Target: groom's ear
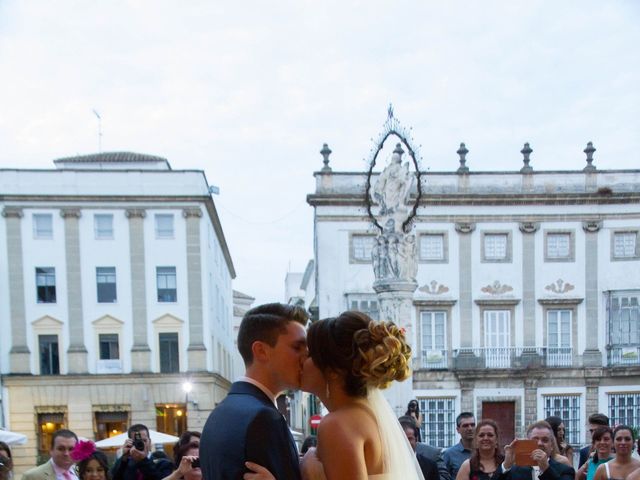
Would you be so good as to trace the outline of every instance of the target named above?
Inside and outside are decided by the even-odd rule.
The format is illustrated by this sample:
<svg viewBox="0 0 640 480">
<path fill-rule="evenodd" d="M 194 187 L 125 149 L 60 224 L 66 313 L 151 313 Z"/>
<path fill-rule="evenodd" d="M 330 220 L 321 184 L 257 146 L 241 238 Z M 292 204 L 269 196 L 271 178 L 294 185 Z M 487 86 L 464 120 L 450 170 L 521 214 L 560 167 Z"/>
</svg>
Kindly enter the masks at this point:
<svg viewBox="0 0 640 480">
<path fill-rule="evenodd" d="M 266 343 L 261 341 L 254 341 L 251 347 L 253 355 L 253 359 L 258 362 L 263 363 L 268 360 L 269 357 Z"/>
</svg>

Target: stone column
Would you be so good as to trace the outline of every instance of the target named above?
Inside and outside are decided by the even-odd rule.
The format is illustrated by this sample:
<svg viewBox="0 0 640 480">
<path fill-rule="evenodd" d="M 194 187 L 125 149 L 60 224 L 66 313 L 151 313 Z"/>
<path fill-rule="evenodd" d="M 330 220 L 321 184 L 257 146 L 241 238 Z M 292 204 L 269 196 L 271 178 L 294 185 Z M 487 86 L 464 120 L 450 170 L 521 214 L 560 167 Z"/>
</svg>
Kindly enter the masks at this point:
<svg viewBox="0 0 640 480">
<path fill-rule="evenodd" d="M 186 242 L 189 315 L 188 322 L 189 326 L 188 371 L 206 371 L 206 349 L 203 340 L 204 336 L 203 329 L 203 300 L 202 289 L 200 220 L 202 213 L 199 208 L 187 208 L 183 210 L 183 215 L 186 220 Z"/>
<path fill-rule="evenodd" d="M 475 224 L 468 222 L 459 222 L 454 225 L 457 233 L 458 231 L 459 253 L 459 294 L 460 316 L 460 351 L 458 355 L 454 360 L 454 365 L 458 368 L 476 368 L 476 358 L 472 351 L 473 343 L 472 337 L 473 333 L 473 326 L 472 322 L 473 310 L 472 276 L 472 248 L 471 235 L 475 228 Z"/>
<path fill-rule="evenodd" d="M 599 302 L 598 281 L 598 233 L 602 225 L 602 221 L 583 221 L 583 229 L 585 233 L 585 325 L 587 332 L 598 332 L 598 306 Z M 597 367 L 602 365 L 602 355 L 598 348 L 598 335 L 589 333 L 586 337 L 586 348 L 583 354 L 583 363 L 585 367 L 592 366 Z"/>
<path fill-rule="evenodd" d="M 587 368 L 585 371 L 585 384 L 586 388 L 585 403 L 585 412 L 587 413 L 587 417 L 592 413 L 606 411 L 606 406 L 601 410 L 599 406 L 599 388 L 601 380 L 603 376 L 603 368 Z M 587 435 L 586 439 L 590 439 L 590 435 Z"/>
<path fill-rule="evenodd" d="M 523 222 L 518 226 L 523 235 L 522 236 L 523 243 L 522 247 L 523 253 L 522 273 L 523 295 L 523 345 L 526 347 L 535 347 L 535 313 L 536 309 L 535 298 L 535 234 L 540 226 L 536 223 L 530 222 Z"/>
<path fill-rule="evenodd" d="M 2 212 L 2 216 L 5 217 L 6 227 L 8 271 L 9 305 L 11 328 L 11 349 L 9 353 L 10 367 L 10 372 L 14 374 L 31 374 L 30 363 L 30 352 L 27 344 L 24 281 L 23 259 L 21 231 L 21 219 L 23 215 L 22 209 L 17 207 L 5 207 Z"/>
<path fill-rule="evenodd" d="M 522 436 L 526 430 L 527 426 L 537 421 L 538 420 L 537 405 L 537 392 L 538 378 L 529 376 L 524 379 L 524 424 L 521 432 L 516 432 L 516 436 Z M 515 424 L 519 424 L 517 420 Z"/>
<path fill-rule="evenodd" d="M 81 264 L 80 251 L 79 226 L 80 210 L 76 208 L 61 209 L 60 215 L 64 219 L 65 231 L 65 244 L 68 312 L 69 346 L 67 353 L 68 357 L 68 374 L 74 374 L 87 373 L 87 351 L 84 341 Z"/>
<path fill-rule="evenodd" d="M 133 331 L 133 345 L 131 351 L 131 358 L 132 372 L 150 372 L 151 351 L 148 344 L 147 331 L 148 320 L 147 315 L 146 279 L 144 233 L 144 219 L 147 212 L 143 209 L 129 209 L 124 212 L 129 221 L 131 276 L 132 319 Z"/>
<path fill-rule="evenodd" d="M 466 379 L 464 380 L 459 380 L 461 393 L 461 403 L 460 401 L 461 412 L 470 412 L 474 413 L 474 392 L 475 380 L 471 379 Z"/>
</svg>

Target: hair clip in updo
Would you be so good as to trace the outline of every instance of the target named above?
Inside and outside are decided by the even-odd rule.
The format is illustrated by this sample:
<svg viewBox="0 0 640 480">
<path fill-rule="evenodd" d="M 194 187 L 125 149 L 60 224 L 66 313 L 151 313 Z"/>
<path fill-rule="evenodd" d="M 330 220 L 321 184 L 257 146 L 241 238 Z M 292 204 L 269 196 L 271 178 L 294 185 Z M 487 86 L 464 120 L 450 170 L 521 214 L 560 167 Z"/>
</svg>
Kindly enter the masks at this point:
<svg viewBox="0 0 640 480">
<path fill-rule="evenodd" d="M 85 441 L 82 440 L 77 442 L 70 454 L 71 457 L 75 462 L 79 462 L 87 459 L 96 451 L 96 447 L 94 442 L 89 440 Z"/>
</svg>

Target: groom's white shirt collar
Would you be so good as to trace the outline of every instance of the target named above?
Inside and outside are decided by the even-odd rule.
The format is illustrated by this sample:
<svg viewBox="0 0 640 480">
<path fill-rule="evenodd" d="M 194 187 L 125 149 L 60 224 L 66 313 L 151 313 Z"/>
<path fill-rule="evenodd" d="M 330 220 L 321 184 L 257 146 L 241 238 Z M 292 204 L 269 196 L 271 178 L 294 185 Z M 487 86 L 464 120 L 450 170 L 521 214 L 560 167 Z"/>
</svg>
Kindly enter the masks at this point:
<svg viewBox="0 0 640 480">
<path fill-rule="evenodd" d="M 258 381 L 254 379 L 244 376 L 238 377 L 238 381 L 241 381 L 249 383 L 255 386 L 261 390 L 273 403 L 277 409 L 276 397 L 268 388 Z"/>
</svg>

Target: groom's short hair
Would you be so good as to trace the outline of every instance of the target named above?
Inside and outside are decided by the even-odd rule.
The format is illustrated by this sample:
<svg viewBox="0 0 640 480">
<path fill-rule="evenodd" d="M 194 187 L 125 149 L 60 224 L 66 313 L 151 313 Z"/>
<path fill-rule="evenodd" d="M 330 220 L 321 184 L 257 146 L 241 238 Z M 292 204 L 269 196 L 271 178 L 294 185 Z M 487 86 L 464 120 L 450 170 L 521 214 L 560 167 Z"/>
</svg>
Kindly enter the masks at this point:
<svg viewBox="0 0 640 480">
<path fill-rule="evenodd" d="M 246 312 L 240 324 L 237 341 L 239 351 L 246 366 L 251 365 L 253 361 L 253 357 L 252 346 L 255 341 L 261 341 L 266 343 L 272 347 L 276 345 L 277 341 L 279 335 L 286 332 L 287 324 L 293 321 L 305 326 L 308 320 L 308 316 L 305 310 L 299 306 L 277 303 L 271 303 L 258 306 Z"/>
</svg>

